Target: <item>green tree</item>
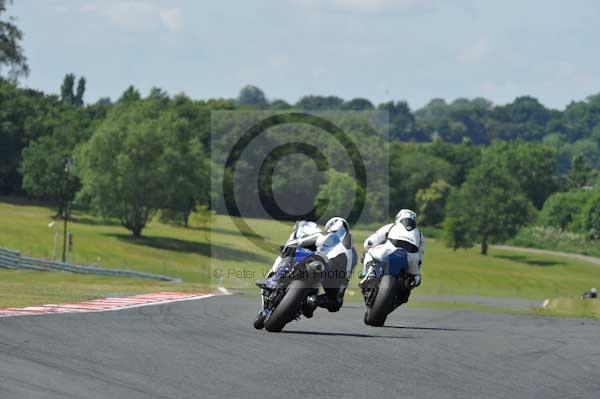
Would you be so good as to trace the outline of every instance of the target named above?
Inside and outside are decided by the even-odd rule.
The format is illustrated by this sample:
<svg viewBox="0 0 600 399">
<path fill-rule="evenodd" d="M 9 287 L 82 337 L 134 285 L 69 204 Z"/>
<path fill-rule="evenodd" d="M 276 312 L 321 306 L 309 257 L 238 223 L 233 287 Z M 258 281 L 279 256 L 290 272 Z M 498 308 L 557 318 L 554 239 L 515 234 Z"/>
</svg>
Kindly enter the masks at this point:
<svg viewBox="0 0 600 399">
<path fill-rule="evenodd" d="M 13 83 L 0 79 L 0 193 L 9 194 L 22 194 L 22 177 L 18 169 L 21 161 L 23 149 L 39 138 L 51 134 L 60 126 L 75 124 L 85 129 L 86 121 L 86 114 L 74 114 L 72 109 L 65 108 L 60 102 L 56 96 L 50 96 L 36 90 L 19 88 Z"/>
<path fill-rule="evenodd" d="M 342 105 L 342 109 L 347 110 L 370 110 L 374 109 L 374 107 L 372 103 L 368 100 L 363 98 L 355 98 L 351 100 L 346 102 Z"/>
<path fill-rule="evenodd" d="M 418 190 L 416 194 L 416 200 L 418 208 L 419 216 L 420 221 L 425 225 L 435 226 L 441 223 L 444 217 L 444 209 L 451 187 L 445 180 L 441 179 L 432 183 L 428 188 Z"/>
<path fill-rule="evenodd" d="M 513 178 L 508 170 L 499 168 L 491 164 L 483 163 L 470 172 L 465 182 L 461 188 L 452 192 L 448 200 L 444 225 L 447 243 L 451 248 L 470 247 L 476 241 L 480 242 L 482 254 L 487 254 L 489 244 L 505 240 L 513 236 L 519 228 L 530 221 L 533 213 L 533 208 L 528 198 L 521 190 L 517 181 Z"/>
<path fill-rule="evenodd" d="M 590 136 L 594 130 L 600 123 L 600 94 L 596 94 L 591 96 L 587 97 L 586 101 L 571 102 L 564 111 L 561 116 L 561 121 L 564 128 L 564 136 L 568 138 L 570 143 Z"/>
<path fill-rule="evenodd" d="M 448 164 L 450 168 L 450 176 L 447 182 L 453 186 L 460 187 L 466 178 L 467 173 L 474 167 L 478 165 L 481 160 L 481 147 L 473 145 L 471 141 L 467 139 L 460 144 L 445 143 L 440 140 L 435 140 L 432 144 L 425 147 L 424 151 L 438 158 L 445 160 Z"/>
<path fill-rule="evenodd" d="M 346 215 L 349 213 L 352 205 L 352 199 L 354 199 L 356 191 L 359 187 L 353 177 L 345 173 L 331 169 L 328 173 L 328 181 L 321 186 L 319 192 L 315 200 L 316 213 L 322 219 L 328 219 L 335 216 Z"/>
<path fill-rule="evenodd" d="M 496 107 L 493 117 L 496 119 L 516 123 L 532 123 L 541 126 L 545 125 L 551 117 L 550 111 L 535 98 L 530 96 L 522 96 L 516 98 L 512 103 L 502 106 Z"/>
<path fill-rule="evenodd" d="M 20 170 L 23 176 L 23 189 L 33 197 L 49 200 L 58 206 L 57 216 L 63 214 L 65 201 L 73 201 L 76 193 L 80 188 L 80 182 L 73 170 L 65 171 L 65 158 L 71 159 L 76 143 L 72 136 L 64 130 L 57 134 L 42 137 L 34 142 L 24 150 Z"/>
<path fill-rule="evenodd" d="M 567 184 L 569 188 L 580 188 L 585 186 L 590 183 L 593 174 L 593 170 L 591 165 L 585 159 L 582 155 L 575 155 L 572 160 L 571 167 L 568 172 L 567 177 Z"/>
<path fill-rule="evenodd" d="M 81 106 L 80 107 L 84 105 L 84 97 L 86 86 L 86 81 L 85 77 L 80 77 L 78 81 L 76 92 L 74 98 L 74 105 L 79 106 Z"/>
<path fill-rule="evenodd" d="M 546 108 L 535 98 L 528 96 L 523 96 L 515 99 L 512 103 L 502 106 L 495 107 L 490 114 L 490 123 L 488 123 L 488 136 L 490 140 L 497 139 L 511 140 L 520 138 L 529 141 L 536 141 L 541 140 L 546 130 L 546 124 L 551 120 L 552 112 Z"/>
<path fill-rule="evenodd" d="M 448 105 L 444 99 L 436 98 L 430 100 L 428 104 L 423 107 L 415 112 L 415 116 L 418 120 L 433 123 L 440 121 L 449 117 L 451 111 Z"/>
<path fill-rule="evenodd" d="M 452 169 L 450 164 L 445 160 L 437 157 L 425 152 L 422 148 L 415 144 L 401 144 L 396 142 L 391 144 L 390 149 L 390 167 L 389 171 L 390 179 L 390 213 L 395 214 L 398 209 L 407 208 L 414 209 L 419 207 L 414 198 L 419 190 L 428 188 L 435 181 L 440 180 L 450 181 L 452 177 Z"/>
<path fill-rule="evenodd" d="M 164 166 L 168 183 L 165 187 L 167 197 L 162 209 L 171 211 L 172 219 L 180 220 L 187 228 L 190 216 L 198 204 L 209 204 L 209 168 L 208 161 L 200 141 L 187 120 L 177 117 L 175 113 L 170 113 L 164 116 L 162 123 L 169 127 L 162 162 Z"/>
<path fill-rule="evenodd" d="M 395 102 L 391 101 L 385 103 L 379 104 L 378 109 L 386 111 L 389 113 L 389 120 L 390 138 L 407 141 L 413 140 L 420 141 L 426 141 L 427 137 L 423 135 L 420 131 L 417 131 L 415 119 L 406 101 L 401 101 Z"/>
<path fill-rule="evenodd" d="M 106 97 L 105 98 L 101 98 L 97 100 L 94 104 L 90 104 L 90 105 L 86 107 L 86 110 L 90 116 L 94 120 L 103 120 L 106 116 L 110 110 L 112 108 L 113 104 L 110 98 Z"/>
<path fill-rule="evenodd" d="M 64 157 L 73 158 L 76 147 L 89 139 L 91 116 L 83 109 L 56 101 L 49 104 L 49 109 L 42 112 L 38 110 L 30 115 L 26 122 L 35 127 L 36 133 L 31 133 L 31 138 L 22 152 L 20 158 L 19 173 L 23 176 L 22 185 L 23 190 L 31 196 L 45 200 L 58 205 L 58 215 L 62 214 L 64 202 L 72 200 L 80 185 L 75 172 L 77 164 L 69 174 L 64 173 Z M 43 98 L 37 98 L 37 108 L 42 104 Z M 31 122 L 39 118 L 39 121 Z M 36 115 L 39 111 L 40 115 Z"/>
<path fill-rule="evenodd" d="M 141 100 L 141 95 L 140 93 L 134 86 L 130 85 L 122 94 L 118 101 L 118 103 L 126 103 L 133 102 Z"/>
<path fill-rule="evenodd" d="M 169 116 L 161 116 L 159 105 L 155 101 L 146 100 L 121 104 L 111 111 L 79 154 L 78 162 L 81 166 L 81 178 L 83 186 L 82 195 L 90 196 L 92 204 L 104 217 L 117 217 L 123 226 L 131 231 L 134 237 L 140 237 L 143 229 L 151 218 L 167 201 L 169 190 L 169 179 L 164 162 L 165 156 L 166 139 L 173 129 L 173 119 Z"/>
<path fill-rule="evenodd" d="M 269 108 L 273 110 L 287 110 L 291 108 L 291 105 L 284 100 L 280 99 L 276 99 L 272 101 L 271 101 L 269 105 Z"/>
<path fill-rule="evenodd" d="M 63 82 L 61 86 L 61 99 L 64 103 L 81 107 L 85 104 L 83 98 L 85 93 L 86 81 L 85 77 L 80 77 L 77 83 L 77 87 L 75 90 L 76 77 L 74 74 L 70 73 L 65 75 Z"/>
<path fill-rule="evenodd" d="M 15 80 L 20 76 L 27 76 L 29 72 L 29 68 L 27 64 L 27 59 L 21 46 L 20 43 L 23 38 L 23 33 L 15 24 L 14 17 L 4 18 L 7 8 L 8 0 L 0 0 L 0 73 L 3 67 L 8 67 L 7 75 L 10 80 Z"/>
<path fill-rule="evenodd" d="M 335 96 L 326 96 L 308 95 L 302 97 L 296 104 L 295 106 L 300 109 L 307 110 L 336 110 L 341 109 L 344 102 L 342 98 Z"/>
<path fill-rule="evenodd" d="M 520 140 L 515 142 L 498 141 L 483 151 L 482 163 L 492 165 L 497 168 L 506 170 L 516 179 L 521 189 L 538 209 L 542 207 L 546 198 L 557 189 L 555 177 L 556 167 L 556 152 L 551 148 L 539 143 L 531 143 Z"/>
<path fill-rule="evenodd" d="M 259 108 L 263 108 L 268 105 L 266 97 L 263 91 L 259 88 L 255 86 L 251 85 L 247 85 L 241 89 L 237 99 L 238 104 L 242 106 L 247 106 Z"/>
<path fill-rule="evenodd" d="M 68 104 L 74 104 L 75 98 L 74 91 L 74 87 L 76 78 L 74 74 L 70 73 L 65 75 L 63 82 L 61 86 L 61 100 Z"/>
</svg>

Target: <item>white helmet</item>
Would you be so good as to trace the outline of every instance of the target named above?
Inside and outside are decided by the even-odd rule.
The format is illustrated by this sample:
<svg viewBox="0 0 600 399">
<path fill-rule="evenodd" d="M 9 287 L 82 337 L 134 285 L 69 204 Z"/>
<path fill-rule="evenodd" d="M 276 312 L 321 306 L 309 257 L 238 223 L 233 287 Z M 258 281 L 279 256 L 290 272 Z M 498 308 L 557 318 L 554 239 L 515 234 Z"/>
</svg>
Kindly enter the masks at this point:
<svg viewBox="0 0 600 399">
<path fill-rule="evenodd" d="M 417 222 L 417 216 L 415 212 L 411 210 L 407 209 L 401 209 L 396 216 L 395 222 L 404 225 L 407 231 L 410 231 L 416 228 Z"/>
<path fill-rule="evenodd" d="M 294 229 L 293 238 L 301 238 L 321 232 L 320 228 L 319 228 L 315 222 L 303 220 L 300 220 L 295 223 Z"/>
<path fill-rule="evenodd" d="M 589 291 L 593 294 L 597 294 L 597 289 L 595 288 L 593 288 Z"/>
<path fill-rule="evenodd" d="M 403 223 L 396 223 L 391 229 L 388 233 L 388 239 L 394 246 L 399 247 L 405 248 L 409 252 L 417 252 L 422 244 L 422 238 L 420 233 L 418 229 L 413 228 L 409 230 Z M 403 243 L 411 244 L 407 246 Z"/>
<path fill-rule="evenodd" d="M 341 229 L 345 229 L 345 231 L 349 231 L 349 227 L 348 222 L 344 219 L 340 217 L 333 217 L 326 223 L 325 227 L 325 231 L 328 233 L 335 232 Z"/>
</svg>

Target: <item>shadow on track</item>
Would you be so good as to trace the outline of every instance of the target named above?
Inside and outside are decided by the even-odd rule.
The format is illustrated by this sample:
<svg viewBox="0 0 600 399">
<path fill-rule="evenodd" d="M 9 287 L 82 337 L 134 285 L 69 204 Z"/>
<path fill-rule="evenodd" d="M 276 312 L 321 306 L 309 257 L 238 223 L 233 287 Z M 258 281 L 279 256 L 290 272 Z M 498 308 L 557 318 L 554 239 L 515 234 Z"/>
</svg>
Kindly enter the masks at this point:
<svg viewBox="0 0 600 399">
<path fill-rule="evenodd" d="M 406 339 L 416 338 L 415 337 L 409 336 L 397 336 L 375 335 L 355 333 L 345 333 L 329 332 L 311 331 L 285 330 L 280 333 L 285 334 L 293 334 L 308 335 L 331 336 L 351 337 L 364 338 L 383 338 Z"/>
<path fill-rule="evenodd" d="M 461 329 L 450 328 L 434 327 L 420 327 L 400 326 L 386 325 L 382 327 L 384 328 L 388 328 L 408 330 L 412 330 L 433 331 L 441 331 L 462 332 L 478 332 L 481 330 Z"/>
</svg>

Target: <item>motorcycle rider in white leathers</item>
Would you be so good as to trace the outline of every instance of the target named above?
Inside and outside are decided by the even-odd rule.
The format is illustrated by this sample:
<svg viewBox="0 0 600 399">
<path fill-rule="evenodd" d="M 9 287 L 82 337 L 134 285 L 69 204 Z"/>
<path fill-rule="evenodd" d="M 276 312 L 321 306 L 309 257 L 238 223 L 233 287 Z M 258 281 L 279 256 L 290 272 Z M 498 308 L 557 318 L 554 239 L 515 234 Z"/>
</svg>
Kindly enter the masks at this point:
<svg viewBox="0 0 600 399">
<path fill-rule="evenodd" d="M 383 226 L 365 240 L 364 245 L 365 255 L 363 261 L 363 270 L 360 275 L 361 279 L 361 285 L 369 276 L 372 271 L 370 267 L 374 260 L 368 250 L 374 247 L 383 244 L 388 240 L 396 247 L 405 248 L 407 255 L 409 268 L 408 273 L 411 277 L 411 286 L 414 288 L 419 286 L 421 282 L 421 269 L 423 260 L 425 239 L 416 224 L 417 215 L 413 210 L 403 209 L 397 213 L 394 223 Z M 408 291 L 408 295 L 402 301 L 407 302 L 410 291 Z"/>
<path fill-rule="evenodd" d="M 289 246 L 293 246 L 296 240 L 302 238 L 314 235 L 320 234 L 321 230 L 315 222 L 303 220 L 296 221 L 296 223 L 291 234 L 282 249 Z M 281 265 L 282 258 L 280 254 L 276 259 L 267 275 L 268 276 L 273 275 Z"/>
<path fill-rule="evenodd" d="M 325 292 L 320 295 L 311 295 L 307 300 L 307 305 L 302 309 L 304 316 L 311 317 L 316 307 L 322 307 L 328 309 L 331 313 L 339 310 L 343 303 L 343 297 L 353 270 L 357 261 L 357 255 L 349 229 L 347 221 L 339 217 L 333 217 L 326 223 L 324 232 L 320 231 L 314 222 L 301 221 L 282 249 L 282 257 L 288 256 L 290 249 L 300 247 L 311 248 L 326 261 L 326 274 L 321 283 Z M 268 275 L 275 273 L 281 263 L 281 255 L 276 261 Z M 256 284 L 261 288 L 269 288 L 269 278 Z"/>
</svg>

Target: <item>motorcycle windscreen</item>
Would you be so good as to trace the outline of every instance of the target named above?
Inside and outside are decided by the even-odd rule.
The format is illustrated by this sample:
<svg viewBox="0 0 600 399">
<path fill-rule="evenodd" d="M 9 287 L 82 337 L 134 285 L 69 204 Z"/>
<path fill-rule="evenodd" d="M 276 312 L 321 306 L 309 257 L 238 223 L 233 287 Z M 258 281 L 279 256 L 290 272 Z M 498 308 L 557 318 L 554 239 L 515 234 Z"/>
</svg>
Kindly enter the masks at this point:
<svg viewBox="0 0 600 399">
<path fill-rule="evenodd" d="M 406 250 L 400 248 L 390 254 L 383 262 L 384 270 L 384 274 L 392 275 L 397 277 L 402 274 L 407 273 L 409 269 L 408 256 Z"/>
</svg>

